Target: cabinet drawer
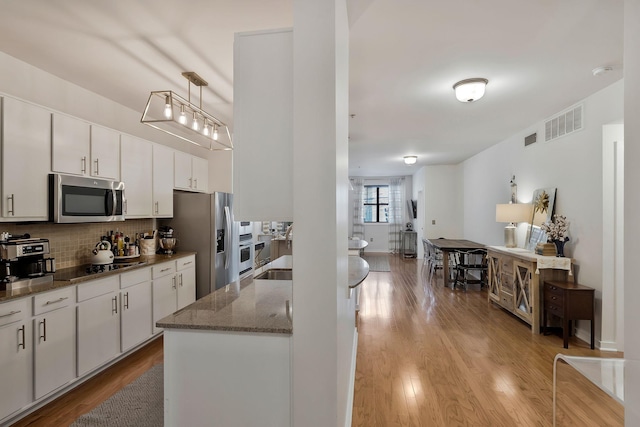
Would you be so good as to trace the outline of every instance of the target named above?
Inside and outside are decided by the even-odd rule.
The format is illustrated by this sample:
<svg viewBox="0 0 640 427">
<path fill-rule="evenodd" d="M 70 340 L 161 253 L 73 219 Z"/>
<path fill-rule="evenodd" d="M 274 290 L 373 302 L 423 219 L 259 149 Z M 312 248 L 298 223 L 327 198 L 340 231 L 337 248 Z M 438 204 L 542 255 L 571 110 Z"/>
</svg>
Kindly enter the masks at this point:
<svg viewBox="0 0 640 427">
<path fill-rule="evenodd" d="M 500 263 L 501 271 L 508 274 L 512 273 L 513 269 L 513 262 L 512 258 L 501 258 Z"/>
<path fill-rule="evenodd" d="M 504 307 L 510 310 L 513 310 L 514 303 L 513 300 L 513 295 L 506 293 L 501 293 L 500 298 L 500 304 Z"/>
<path fill-rule="evenodd" d="M 30 313 L 29 313 L 31 298 L 23 298 L 18 300 L 10 302 L 0 304 L 0 326 L 2 326 L 30 317 Z"/>
<path fill-rule="evenodd" d="M 564 295 L 564 290 L 556 286 L 546 282 L 545 281 L 544 290 L 545 295 L 553 294 L 554 295 L 560 295 L 560 296 Z"/>
<path fill-rule="evenodd" d="M 141 268 L 130 272 L 124 273 L 120 275 L 120 288 L 122 289 L 141 283 L 151 280 L 151 268 Z"/>
<path fill-rule="evenodd" d="M 109 277 L 80 284 L 77 287 L 77 301 L 80 302 L 84 301 L 103 295 L 117 291 L 119 288 L 119 277 L 116 275 Z"/>
<path fill-rule="evenodd" d="M 154 279 L 168 275 L 176 273 L 176 264 L 173 260 L 172 262 L 163 263 L 152 267 L 152 278 Z"/>
<path fill-rule="evenodd" d="M 513 293 L 514 285 L 514 280 L 512 275 L 503 273 L 500 277 L 500 285 L 501 291 L 504 291 L 512 294 Z"/>
<path fill-rule="evenodd" d="M 545 309 L 546 309 L 548 313 L 561 317 L 564 317 L 564 313 L 563 310 L 562 305 L 554 303 L 547 301 L 545 301 Z"/>
<path fill-rule="evenodd" d="M 546 305 L 552 304 L 558 306 L 562 307 L 564 304 L 564 294 L 556 294 L 546 293 L 545 291 L 544 300 Z"/>
<path fill-rule="evenodd" d="M 196 267 L 195 266 L 195 256 L 191 256 L 179 259 L 176 261 L 177 265 L 177 270 L 182 270 L 186 268 Z"/>
<path fill-rule="evenodd" d="M 73 303 L 73 300 L 75 288 L 73 285 L 65 288 L 58 290 L 36 295 L 33 298 L 33 306 L 34 316 L 49 312 L 69 305 Z"/>
</svg>

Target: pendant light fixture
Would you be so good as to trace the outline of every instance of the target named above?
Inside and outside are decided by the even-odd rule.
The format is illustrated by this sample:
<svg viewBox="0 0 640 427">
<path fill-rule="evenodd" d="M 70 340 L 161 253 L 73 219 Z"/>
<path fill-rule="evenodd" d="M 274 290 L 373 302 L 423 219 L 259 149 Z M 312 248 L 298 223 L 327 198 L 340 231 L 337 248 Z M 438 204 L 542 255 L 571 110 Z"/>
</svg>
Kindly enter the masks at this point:
<svg viewBox="0 0 640 427">
<path fill-rule="evenodd" d="M 483 78 L 470 78 L 458 82 L 453 85 L 453 89 L 455 90 L 456 98 L 461 102 L 467 103 L 476 101 L 483 97 L 488 80 Z"/>
<path fill-rule="evenodd" d="M 150 95 L 141 119 L 142 123 L 172 135 L 190 143 L 212 150 L 232 150 L 233 146 L 229 130 L 225 123 L 202 109 L 202 87 L 209 84 L 194 72 L 183 72 L 182 74 L 188 81 L 188 100 L 171 91 L 152 91 Z M 199 106 L 191 102 L 191 84 L 200 87 Z M 225 130 L 221 139 L 219 129 Z"/>
</svg>

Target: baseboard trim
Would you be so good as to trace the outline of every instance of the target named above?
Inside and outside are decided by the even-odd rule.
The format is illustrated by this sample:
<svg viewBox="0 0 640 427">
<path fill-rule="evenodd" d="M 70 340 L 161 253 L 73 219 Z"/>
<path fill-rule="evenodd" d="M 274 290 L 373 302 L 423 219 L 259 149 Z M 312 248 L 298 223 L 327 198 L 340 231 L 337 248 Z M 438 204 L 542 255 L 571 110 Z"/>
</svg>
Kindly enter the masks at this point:
<svg viewBox="0 0 640 427">
<path fill-rule="evenodd" d="M 354 333 L 352 352 L 351 369 L 350 374 L 350 378 L 347 407 L 347 412 L 345 422 L 345 427 L 351 427 L 352 423 L 353 407 L 354 399 L 355 381 L 356 363 L 357 355 L 358 337 L 358 333 L 357 328 Z"/>
</svg>

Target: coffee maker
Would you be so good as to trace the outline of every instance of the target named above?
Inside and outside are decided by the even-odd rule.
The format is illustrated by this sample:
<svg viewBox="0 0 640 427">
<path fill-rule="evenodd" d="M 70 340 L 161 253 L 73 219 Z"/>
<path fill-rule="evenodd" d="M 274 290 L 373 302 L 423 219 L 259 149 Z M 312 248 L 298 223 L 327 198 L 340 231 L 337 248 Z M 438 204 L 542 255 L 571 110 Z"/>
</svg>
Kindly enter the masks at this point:
<svg viewBox="0 0 640 427">
<path fill-rule="evenodd" d="M 170 226 L 161 226 L 158 230 L 158 240 L 159 248 L 156 253 L 170 255 L 175 253 L 175 247 L 177 244 L 177 240 L 174 236 L 174 229 Z"/>
<path fill-rule="evenodd" d="M 32 238 L 27 234 L 19 236 L 13 236 L 3 233 L 0 243 L 0 290 L 12 290 L 32 286 L 52 283 L 55 270 L 55 258 L 45 258 L 44 256 L 50 253 L 49 239 Z"/>
</svg>

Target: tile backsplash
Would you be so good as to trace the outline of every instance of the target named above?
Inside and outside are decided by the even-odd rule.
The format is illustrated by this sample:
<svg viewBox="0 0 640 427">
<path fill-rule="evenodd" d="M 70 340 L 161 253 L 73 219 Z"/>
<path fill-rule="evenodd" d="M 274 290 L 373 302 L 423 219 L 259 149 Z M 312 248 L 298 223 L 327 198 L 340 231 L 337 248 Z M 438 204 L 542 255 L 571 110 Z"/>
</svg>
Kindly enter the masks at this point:
<svg viewBox="0 0 640 427">
<path fill-rule="evenodd" d="M 122 222 L 103 223 L 64 224 L 48 223 L 0 223 L 0 232 L 7 232 L 13 235 L 29 234 L 33 237 L 46 238 L 50 240 L 50 257 L 56 258 L 56 268 L 60 269 L 90 263 L 91 259 L 91 252 L 98 242 L 101 236 L 108 235 L 111 230 L 121 232 L 125 235 L 129 235 L 133 240 L 135 233 L 150 232 L 156 227 L 156 219 L 133 219 Z"/>
</svg>

